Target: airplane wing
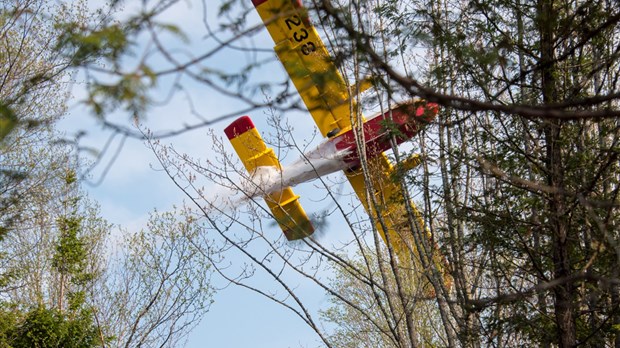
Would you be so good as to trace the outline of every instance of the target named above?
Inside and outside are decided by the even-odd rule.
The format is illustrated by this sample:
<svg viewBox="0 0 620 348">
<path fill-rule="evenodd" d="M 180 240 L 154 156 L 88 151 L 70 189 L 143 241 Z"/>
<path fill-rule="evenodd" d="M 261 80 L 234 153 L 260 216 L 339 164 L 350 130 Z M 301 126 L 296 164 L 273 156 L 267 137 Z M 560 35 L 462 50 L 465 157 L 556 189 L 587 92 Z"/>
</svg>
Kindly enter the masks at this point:
<svg viewBox="0 0 620 348">
<path fill-rule="evenodd" d="M 297 0 L 253 0 L 253 3 L 275 43 L 274 49 L 323 136 L 336 129 L 343 130 L 351 126 L 350 118 L 352 107 L 352 98 L 349 92 L 349 87 L 334 64 L 323 42 L 308 17 L 307 12 Z"/>
<path fill-rule="evenodd" d="M 377 228 L 386 244 L 391 245 L 395 253 L 402 261 L 409 260 L 412 252 L 416 250 L 406 211 L 403 199 L 402 190 L 394 176 L 395 170 L 386 155 L 382 154 L 368 159 L 368 167 L 372 173 L 381 173 L 381 175 L 371 175 L 370 178 L 373 191 L 371 198 L 381 210 L 377 211 L 368 196 L 369 191 L 361 168 L 345 173 L 348 179 L 367 212 L 371 215 Z M 417 207 L 411 202 L 417 230 L 425 231 L 423 219 Z"/>
<path fill-rule="evenodd" d="M 225 133 L 233 146 L 238 155 L 248 172 L 252 175 L 256 173 L 261 167 L 268 167 L 275 168 L 278 172 L 281 171 L 281 165 L 271 148 L 268 148 L 251 120 L 248 116 L 243 116 L 236 120 L 225 129 Z M 265 193 L 263 196 L 277 223 L 279 224 L 288 240 L 294 240 L 303 238 L 309 236 L 314 232 L 314 228 L 307 215 L 301 206 L 298 200 L 299 196 L 295 195 L 290 187 L 286 187 L 272 193 Z M 257 188 L 260 189 L 260 183 L 257 183 Z"/>
<path fill-rule="evenodd" d="M 414 221 L 414 226 L 408 221 L 408 214 L 403 199 L 402 189 L 394 175 L 396 170 L 385 155 L 368 158 L 368 167 L 370 172 L 384 174 L 370 176 L 373 188 L 372 199 L 378 204 L 374 205 L 367 198 L 369 191 L 361 168 L 350 172 L 346 172 L 347 177 L 357 195 L 360 199 L 365 209 L 373 219 L 374 223 L 386 245 L 391 246 L 404 271 L 411 277 L 417 278 L 416 274 L 427 272 L 430 268 L 424 266 L 415 239 L 416 234 L 426 238 L 427 244 L 427 252 L 431 253 L 430 258 L 426 257 L 425 262 L 435 265 L 442 273 L 445 287 L 450 288 L 453 280 L 447 270 L 445 257 L 440 253 L 438 244 L 432 241 L 431 233 L 425 226 L 422 214 L 414 203 L 410 201 L 410 205 Z M 403 170 L 408 170 L 420 164 L 421 160 L 420 156 L 414 156 L 401 163 Z M 419 281 L 418 285 L 426 296 L 433 297 L 435 293 L 433 288 L 428 281 Z"/>
</svg>

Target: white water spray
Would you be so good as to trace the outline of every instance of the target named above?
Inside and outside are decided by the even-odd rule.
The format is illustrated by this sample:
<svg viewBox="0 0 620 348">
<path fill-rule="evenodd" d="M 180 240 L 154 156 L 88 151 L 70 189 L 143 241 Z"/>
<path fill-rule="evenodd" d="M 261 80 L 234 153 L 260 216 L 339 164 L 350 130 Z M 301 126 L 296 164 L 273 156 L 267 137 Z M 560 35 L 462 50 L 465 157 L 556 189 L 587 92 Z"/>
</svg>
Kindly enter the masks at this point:
<svg viewBox="0 0 620 348">
<path fill-rule="evenodd" d="M 257 167 L 251 177 L 250 187 L 247 187 L 246 194 L 251 197 L 261 196 L 267 194 L 279 191 L 288 186 L 294 186 L 320 177 L 335 172 L 346 169 L 347 165 L 343 159 L 351 152 L 349 151 L 337 151 L 334 141 L 325 141 L 313 150 L 307 153 L 296 161 L 288 165 L 282 167 L 282 172 L 275 167 Z"/>
<path fill-rule="evenodd" d="M 334 141 L 325 141 L 316 148 L 289 165 L 283 166 L 281 172 L 276 166 L 262 166 L 255 169 L 249 177 L 240 177 L 239 188 L 219 187 L 210 193 L 207 210 L 231 211 L 249 200 L 282 190 L 284 188 L 313 180 L 322 176 L 342 170 L 347 169 L 347 164 L 343 160 L 351 151 L 337 151 Z"/>
</svg>

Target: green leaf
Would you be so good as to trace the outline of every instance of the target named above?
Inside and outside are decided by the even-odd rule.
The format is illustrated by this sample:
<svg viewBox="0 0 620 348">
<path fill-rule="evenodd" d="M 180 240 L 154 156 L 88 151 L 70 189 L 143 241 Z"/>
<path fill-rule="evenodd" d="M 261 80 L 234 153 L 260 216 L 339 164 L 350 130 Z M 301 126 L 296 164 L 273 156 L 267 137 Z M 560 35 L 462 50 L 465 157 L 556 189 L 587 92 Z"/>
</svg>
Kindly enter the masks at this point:
<svg viewBox="0 0 620 348">
<path fill-rule="evenodd" d="M 14 129 L 17 125 L 18 121 L 17 117 L 12 109 L 7 105 L 3 102 L 0 102 L 0 142 L 4 140 Z"/>
</svg>

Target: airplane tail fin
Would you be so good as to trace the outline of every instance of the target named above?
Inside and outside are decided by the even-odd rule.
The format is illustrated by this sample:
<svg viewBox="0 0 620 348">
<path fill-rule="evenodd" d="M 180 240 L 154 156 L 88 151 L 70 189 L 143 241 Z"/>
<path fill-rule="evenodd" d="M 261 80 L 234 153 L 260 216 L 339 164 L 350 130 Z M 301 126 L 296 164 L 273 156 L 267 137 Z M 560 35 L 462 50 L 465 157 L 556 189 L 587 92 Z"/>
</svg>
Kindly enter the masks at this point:
<svg viewBox="0 0 620 348">
<path fill-rule="evenodd" d="M 275 219 L 283 231 L 288 240 L 300 239 L 311 235 L 314 231 L 314 227 L 298 201 L 299 196 L 295 195 L 290 187 L 277 187 L 272 174 L 270 179 L 266 180 L 265 176 L 271 173 L 281 174 L 282 167 L 272 149 L 268 148 L 251 120 L 248 116 L 242 116 L 230 124 L 224 131 L 245 167 L 252 177 L 252 182 L 254 189 L 258 189 L 265 200 Z"/>
</svg>

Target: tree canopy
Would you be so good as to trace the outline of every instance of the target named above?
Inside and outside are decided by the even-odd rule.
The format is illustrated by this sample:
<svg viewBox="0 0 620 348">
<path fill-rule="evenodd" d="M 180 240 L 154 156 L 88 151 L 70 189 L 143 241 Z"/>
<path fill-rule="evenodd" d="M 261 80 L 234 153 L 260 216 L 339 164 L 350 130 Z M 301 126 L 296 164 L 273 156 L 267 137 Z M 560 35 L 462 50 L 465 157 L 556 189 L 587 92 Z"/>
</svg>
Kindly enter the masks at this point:
<svg viewBox="0 0 620 348">
<path fill-rule="evenodd" d="M 11 0 L 0 11 L 0 78 L 1 229 L 3 316 L 0 338 L 19 347 L 15 332 L 53 329 L 54 334 L 23 337 L 64 339 L 78 324 L 82 341 L 65 345 L 174 345 L 179 337 L 165 332 L 188 333 L 192 320 L 207 311 L 211 293 L 208 277 L 196 270 L 210 268 L 225 281 L 245 288 L 288 309 L 310 327 L 324 346 L 620 346 L 620 307 L 618 230 L 620 14 L 615 1 L 534 0 L 421 0 L 303 1 L 339 69 L 353 92 L 369 80 L 374 88 L 358 96 L 362 109 L 352 107 L 351 120 L 359 120 L 363 111 L 386 111 L 401 102 L 421 97 L 440 106 L 438 117 L 404 147 L 391 149 L 390 158 L 399 169 L 412 154 L 420 154 L 421 165 L 394 178 L 402 191 L 397 199 L 420 206 L 420 214 L 407 208 L 402 227 L 415 243 L 409 264 L 397 260 L 376 229 L 383 216 L 368 216 L 339 175 L 311 182 L 318 235 L 295 244 L 286 243 L 259 200 L 221 201 L 230 195 L 247 193 L 239 183 L 247 174 L 219 135 L 212 135 L 212 156 L 196 158 L 162 142 L 249 112 L 272 127 L 264 136 L 283 160 L 303 154 L 313 139 L 295 139 L 291 126 L 306 127 L 290 115 L 306 111 L 293 85 L 279 67 L 250 1 L 191 2 L 203 12 L 202 24 L 186 33 L 183 23 L 168 23 L 167 16 L 181 1 L 144 1 L 118 16 L 126 2 L 112 1 L 109 8 L 89 13 L 85 6 L 32 0 Z M 115 268 L 104 268 L 110 226 L 79 187 L 84 171 L 54 129 L 55 121 L 66 112 L 66 86 L 76 75 L 84 79 L 84 104 L 110 134 L 145 140 L 163 170 L 187 197 L 188 205 L 169 214 L 154 212 L 146 229 L 129 233 Z M 151 131 L 139 126 L 155 108 L 186 96 L 192 120 L 167 131 Z M 305 301 L 299 288 L 305 286 L 326 292 L 333 304 L 319 314 Z M 215 100 L 208 111 L 194 109 L 193 84 Z M 378 173 L 362 161 L 360 165 L 367 182 Z M 235 101 L 236 110 L 218 108 L 221 100 Z"/>
</svg>

